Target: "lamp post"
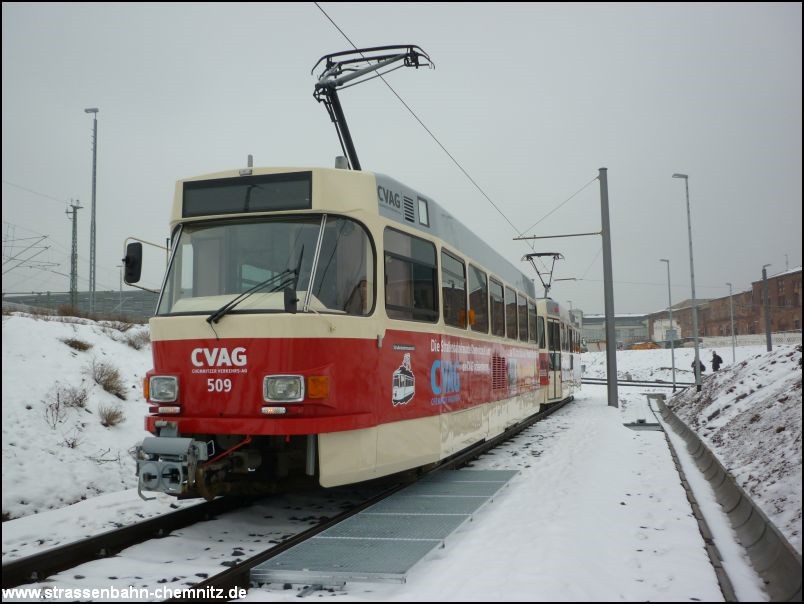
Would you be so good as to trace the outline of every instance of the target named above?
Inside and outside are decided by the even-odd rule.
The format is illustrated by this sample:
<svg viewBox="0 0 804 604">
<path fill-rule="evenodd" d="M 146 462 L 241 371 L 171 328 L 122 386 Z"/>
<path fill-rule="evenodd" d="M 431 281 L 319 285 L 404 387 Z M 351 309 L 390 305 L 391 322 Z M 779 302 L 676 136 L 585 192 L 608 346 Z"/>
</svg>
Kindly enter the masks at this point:
<svg viewBox="0 0 804 604">
<path fill-rule="evenodd" d="M 765 323 L 766 341 L 766 348 L 769 353 L 772 349 L 771 326 L 770 310 L 766 268 L 772 264 L 765 264 L 762 268 L 763 287 Z"/>
<path fill-rule="evenodd" d="M 674 363 L 674 349 L 675 331 L 673 322 L 671 292 L 670 271 L 670 261 L 667 259 L 660 259 L 660 262 L 666 263 L 667 267 L 668 297 L 668 304 L 670 327 L 668 332 L 670 341 L 671 351 L 672 380 L 673 386 L 673 392 L 676 392 L 675 361 Z"/>
<path fill-rule="evenodd" d="M 701 392 L 701 386 L 700 357 L 698 338 L 698 326 L 697 303 L 695 291 L 693 251 L 691 228 L 691 223 L 689 198 L 688 175 L 684 174 L 676 173 L 671 177 L 685 179 L 686 205 L 687 212 L 690 266 L 691 294 L 694 346 L 694 371 L 695 375 L 696 391 Z"/>
<path fill-rule="evenodd" d="M 89 288 L 89 312 L 94 314 L 95 308 L 96 274 L 96 169 L 97 147 L 97 118 L 98 108 L 86 108 L 84 113 L 93 114 L 93 150 L 92 183 L 91 218 L 90 235 L 90 265 Z"/>
<path fill-rule="evenodd" d="M 731 282 L 725 284 L 729 286 L 730 312 L 731 331 L 732 347 L 732 363 L 734 364 L 736 361 L 736 356 L 735 351 L 736 347 L 735 338 L 734 317 L 733 306 L 733 291 Z"/>
</svg>

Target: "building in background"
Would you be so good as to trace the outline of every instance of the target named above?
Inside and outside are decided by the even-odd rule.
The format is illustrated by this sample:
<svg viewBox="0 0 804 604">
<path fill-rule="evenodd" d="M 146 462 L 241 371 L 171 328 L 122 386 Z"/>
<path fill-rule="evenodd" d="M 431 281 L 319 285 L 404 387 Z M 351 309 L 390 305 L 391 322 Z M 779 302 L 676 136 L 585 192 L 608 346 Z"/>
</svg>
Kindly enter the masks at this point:
<svg viewBox="0 0 804 604">
<path fill-rule="evenodd" d="M 763 283 L 761 279 L 752 283 L 752 289 L 734 293 L 732 297 L 726 296 L 719 298 L 698 301 L 698 311 L 699 337 L 731 336 L 731 304 L 733 303 L 735 335 L 764 334 L 764 324 Z M 801 332 L 802 302 L 801 294 L 802 276 L 802 266 L 767 278 L 771 316 L 771 331 L 775 333 L 792 332 Z M 689 299 L 673 305 L 673 317 L 676 328 L 680 330 L 678 338 L 685 341 L 692 341 L 692 306 Z M 657 342 L 665 342 L 664 329 L 669 321 L 667 308 L 647 315 L 648 327 L 652 339 Z"/>
<path fill-rule="evenodd" d="M 752 282 L 751 290 L 734 292 L 732 297 L 726 296 L 720 298 L 697 299 L 699 338 L 731 337 L 731 304 L 733 303 L 735 336 L 762 335 L 764 330 L 763 280 Z M 775 334 L 792 334 L 794 341 L 800 341 L 802 325 L 802 266 L 768 277 L 768 287 L 771 316 L 771 331 Z M 670 328 L 668 308 L 646 314 L 616 314 L 615 319 L 615 331 L 618 348 L 629 348 L 641 342 L 652 341 L 669 348 L 668 332 Z M 673 328 L 676 332 L 676 345 L 692 345 L 693 337 L 691 300 L 687 299 L 673 305 Z M 590 351 L 605 349 L 605 316 L 586 314 L 583 318 L 582 332 L 585 343 Z"/>
<path fill-rule="evenodd" d="M 635 344 L 649 340 L 647 314 L 616 314 L 615 319 L 615 335 L 618 348 L 628 348 Z M 605 315 L 593 315 L 585 314 L 583 317 L 582 336 L 589 351 L 604 350 L 606 342 Z"/>
</svg>

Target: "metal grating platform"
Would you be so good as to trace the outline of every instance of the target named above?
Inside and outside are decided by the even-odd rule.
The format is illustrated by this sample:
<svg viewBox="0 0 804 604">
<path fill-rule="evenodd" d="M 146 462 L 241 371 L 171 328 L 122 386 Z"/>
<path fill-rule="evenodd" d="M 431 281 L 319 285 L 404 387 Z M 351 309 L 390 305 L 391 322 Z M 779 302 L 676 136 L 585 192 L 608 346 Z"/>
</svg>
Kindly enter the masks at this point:
<svg viewBox="0 0 804 604">
<path fill-rule="evenodd" d="M 437 472 L 333 527 L 252 569 L 251 580 L 255 584 L 274 583 L 299 583 L 315 585 L 342 585 L 348 582 L 404 582 L 409 570 L 433 549 L 444 544 L 446 539 L 494 496 L 519 471 L 471 470 Z"/>
</svg>

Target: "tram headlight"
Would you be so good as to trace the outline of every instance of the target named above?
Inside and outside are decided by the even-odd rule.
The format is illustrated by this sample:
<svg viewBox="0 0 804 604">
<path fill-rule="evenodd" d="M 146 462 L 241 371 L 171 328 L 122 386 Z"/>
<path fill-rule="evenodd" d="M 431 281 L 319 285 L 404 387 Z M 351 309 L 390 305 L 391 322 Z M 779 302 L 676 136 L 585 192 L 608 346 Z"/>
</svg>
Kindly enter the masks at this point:
<svg viewBox="0 0 804 604">
<path fill-rule="evenodd" d="M 264 377 L 263 394 L 264 400 L 268 402 L 301 402 L 304 398 L 304 381 L 303 376 L 297 375 L 275 375 Z"/>
<path fill-rule="evenodd" d="M 156 402 L 173 402 L 177 400 L 178 396 L 178 379 L 174 376 L 151 376 L 148 382 L 149 400 Z"/>
</svg>

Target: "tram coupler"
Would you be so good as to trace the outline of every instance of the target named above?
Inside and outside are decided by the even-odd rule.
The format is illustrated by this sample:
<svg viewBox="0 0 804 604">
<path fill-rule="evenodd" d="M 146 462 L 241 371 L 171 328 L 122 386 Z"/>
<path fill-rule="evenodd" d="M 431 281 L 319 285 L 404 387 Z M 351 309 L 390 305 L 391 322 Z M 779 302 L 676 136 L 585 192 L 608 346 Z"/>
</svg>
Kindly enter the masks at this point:
<svg viewBox="0 0 804 604">
<path fill-rule="evenodd" d="M 169 437 L 146 437 L 134 452 L 137 461 L 138 493 L 143 499 L 150 499 L 142 496 L 142 490 L 162 492 L 172 495 L 181 495 L 194 487 L 197 465 L 208 458 L 208 444 L 191 438 Z"/>
</svg>

